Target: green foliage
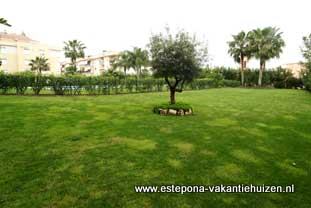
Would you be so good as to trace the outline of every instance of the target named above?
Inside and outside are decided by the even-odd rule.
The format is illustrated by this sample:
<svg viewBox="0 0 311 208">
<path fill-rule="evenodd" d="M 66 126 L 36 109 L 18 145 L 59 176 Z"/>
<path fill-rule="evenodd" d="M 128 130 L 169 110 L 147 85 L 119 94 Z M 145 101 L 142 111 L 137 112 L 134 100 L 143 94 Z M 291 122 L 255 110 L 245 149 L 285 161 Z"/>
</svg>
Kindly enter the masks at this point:
<svg viewBox="0 0 311 208">
<path fill-rule="evenodd" d="M 292 73 L 285 69 L 281 68 L 274 69 L 267 69 L 263 75 L 262 81 L 262 85 L 267 87 L 286 88 L 302 88 L 302 80 L 299 78 L 295 78 Z M 238 81 L 240 80 L 240 74 L 238 69 L 229 68 L 221 67 L 212 69 L 208 69 L 202 70 L 205 72 L 201 76 L 201 78 L 207 78 L 220 82 L 215 86 L 226 86 L 226 82 L 230 87 L 230 81 L 235 87 L 236 83 L 231 82 L 231 80 Z M 256 87 L 258 82 L 259 69 L 247 69 L 244 71 L 245 81 L 245 86 L 252 87 Z"/>
<path fill-rule="evenodd" d="M 58 77 L 54 76 L 50 76 L 49 79 L 49 84 L 52 88 L 56 96 L 57 95 L 64 95 L 66 91 L 67 88 L 66 83 L 67 85 L 65 76 Z"/>
<path fill-rule="evenodd" d="M 199 76 L 201 71 L 201 67 L 206 63 L 207 57 L 207 48 L 205 45 L 198 41 L 188 33 L 183 31 L 178 32 L 175 36 L 171 35 L 168 29 L 166 34 L 159 33 L 161 34 L 153 35 L 150 40 L 149 46 L 151 58 L 151 66 L 155 77 L 160 77 L 164 78 L 168 85 L 170 90 L 170 101 L 173 105 L 175 102 L 175 92 L 182 92 L 184 83 L 193 81 L 193 79 Z"/>
<path fill-rule="evenodd" d="M 156 77 L 172 78 L 176 78 L 181 81 L 191 81 L 199 75 L 201 65 L 206 61 L 207 55 L 207 49 L 199 42 L 193 37 L 189 34 L 183 31 L 178 33 L 173 37 L 168 30 L 166 35 L 161 33 L 157 35 L 153 35 L 150 40 L 149 46 L 150 50 L 151 58 L 151 64 L 153 72 Z"/>
<path fill-rule="evenodd" d="M 188 83 L 185 85 L 185 89 L 196 90 L 206 89 L 211 88 L 216 88 L 221 86 L 222 82 L 218 80 L 216 80 L 205 78 L 207 79 L 197 79 L 190 83 Z"/>
<path fill-rule="evenodd" d="M 128 69 L 133 68 L 136 72 L 137 77 L 141 77 L 144 75 L 144 71 L 143 71 L 149 64 L 149 62 L 148 51 L 140 48 L 134 47 L 132 51 L 128 50 L 127 51 L 123 51 L 117 59 L 113 61 L 113 69 L 120 68 L 123 70 L 125 76 L 127 71 Z"/>
<path fill-rule="evenodd" d="M 285 47 L 285 42 L 282 37 L 282 32 L 279 32 L 279 29 L 274 27 L 267 27 L 263 29 L 258 28 L 254 30 L 249 33 L 250 46 L 252 53 L 260 62 L 260 67 L 258 81 L 258 85 L 260 86 L 262 85 L 263 73 L 265 70 L 267 61 L 273 58 L 279 58 L 279 57 L 283 50 L 284 45 Z"/>
<path fill-rule="evenodd" d="M 223 80 L 223 86 L 226 87 L 240 87 L 241 85 L 240 81 L 234 80 Z"/>
<path fill-rule="evenodd" d="M 11 85 L 10 84 L 9 75 L 5 74 L 4 72 L 0 71 L 0 93 L 2 94 L 6 94 L 9 89 Z"/>
<path fill-rule="evenodd" d="M 12 26 L 7 22 L 7 20 L 3 18 L 0 18 L 0 24 L 10 27 Z"/>
<path fill-rule="evenodd" d="M 233 40 L 229 42 L 228 41 L 229 48 L 228 52 L 230 56 L 232 56 L 233 57 L 235 62 L 240 63 L 246 61 L 243 59 L 248 58 L 250 58 L 252 54 L 251 48 L 249 45 L 249 33 L 244 33 L 246 32 L 242 31 L 236 35 L 232 35 Z"/>
<path fill-rule="evenodd" d="M 111 77 L 122 79 L 125 78 L 126 74 L 125 76 L 125 73 L 118 71 L 114 68 L 112 68 L 108 70 L 106 74 L 105 72 L 103 75 L 105 78 L 106 76 Z"/>
<path fill-rule="evenodd" d="M 17 95 L 22 95 L 26 93 L 27 88 L 31 86 L 31 79 L 33 75 L 33 73 L 29 72 L 22 72 L 20 73 L 12 74 L 8 75 L 8 79 L 11 87 L 14 88 Z"/>
<path fill-rule="evenodd" d="M 88 81 L 87 77 L 80 75 L 67 75 L 65 76 L 51 76 L 47 79 L 49 79 L 49 84 L 52 88 L 53 90 L 56 95 L 79 95 L 82 93 L 81 92 L 87 84 L 87 80 Z"/>
<path fill-rule="evenodd" d="M 301 49 L 302 54 L 304 58 L 305 58 L 308 63 L 310 63 L 311 61 L 311 34 L 307 35 L 309 36 L 304 36 L 303 39 L 303 47 Z"/>
<path fill-rule="evenodd" d="M 100 86 L 102 82 L 103 77 L 85 77 L 85 82 L 84 89 L 86 90 L 87 94 L 92 95 L 100 94 L 101 92 L 101 88 Z"/>
<path fill-rule="evenodd" d="M 233 35 L 233 40 L 229 42 L 228 41 L 229 48 L 228 53 L 233 57 L 234 61 L 240 64 L 241 80 L 241 85 L 244 86 L 244 68 L 246 68 L 246 61 L 251 58 L 253 54 L 252 49 L 250 46 L 250 43 L 249 39 L 250 33 L 246 33 L 243 31 L 242 31 L 236 35 Z"/>
<path fill-rule="evenodd" d="M 260 60 L 260 61 L 265 62 L 271 59 L 272 58 L 278 58 L 282 52 L 282 50 L 285 45 L 285 43 L 282 37 L 282 32 L 279 32 L 279 29 L 274 27 L 265 27 L 267 28 L 260 29 L 260 28 L 253 30 L 249 33 L 250 44 L 251 50 L 255 57 Z"/>
<path fill-rule="evenodd" d="M 72 66 L 76 66 L 76 60 L 79 58 L 84 58 L 85 54 L 84 51 L 86 48 L 84 44 L 80 41 L 76 40 L 70 40 L 66 42 L 63 43 L 65 44 L 64 49 L 65 53 L 65 57 L 70 58 Z"/>
<path fill-rule="evenodd" d="M 46 71 L 50 70 L 49 64 L 48 63 L 48 59 L 43 57 L 36 57 L 36 58 L 31 60 L 29 64 L 29 65 L 31 69 L 31 71 L 35 71 L 37 74 L 41 74 L 42 71 Z"/>
<path fill-rule="evenodd" d="M 74 65 L 69 65 L 71 66 L 67 66 L 65 69 L 65 73 L 67 74 L 71 74 L 72 75 L 76 73 L 77 71 L 77 67 Z"/>
<path fill-rule="evenodd" d="M 131 53 L 130 51 L 123 51 L 118 57 L 118 58 L 113 61 L 112 65 L 114 69 L 118 68 L 122 68 L 124 73 L 125 76 L 128 69 L 129 70 L 132 66 L 133 68 L 133 63 Z"/>
<path fill-rule="evenodd" d="M 106 74 L 103 76 L 88 76 L 77 74 L 69 74 L 62 76 L 43 76 L 43 75 L 31 72 L 24 72 L 26 73 L 10 74 L 0 73 L 0 93 L 5 94 L 12 91 L 9 89 L 14 89 L 16 94 L 25 94 L 28 88 L 32 89 L 33 93 L 37 95 L 44 89 L 44 93 L 47 93 L 52 90 L 55 95 L 78 95 L 82 94 L 95 95 L 122 94 L 126 93 L 149 92 L 159 92 L 169 90 L 169 87 L 164 79 L 156 79 L 149 76 L 143 79 L 139 79 L 135 76 L 129 76 L 125 78 L 124 76 L 109 76 Z M 204 70 L 204 77 L 202 74 L 200 79 L 195 79 L 191 82 L 184 83 L 183 88 L 185 90 L 198 90 L 223 87 L 240 87 L 239 80 L 239 70 L 220 68 Z M 263 77 L 263 84 L 268 87 L 283 88 L 302 88 L 302 80 L 294 77 L 284 69 L 278 68 L 280 69 L 266 71 Z M 257 86 L 258 70 L 249 70 L 245 70 L 245 85 L 250 87 Z M 180 88 L 181 82 L 175 87 Z M 303 81 L 307 82 L 308 78 Z"/>
<path fill-rule="evenodd" d="M 304 87 L 305 85 L 306 90 L 311 91 L 311 72 L 310 72 L 306 73 L 306 74 L 303 79 Z"/>
<path fill-rule="evenodd" d="M 301 48 L 302 54 L 306 61 L 305 62 L 306 71 L 303 75 L 303 83 L 305 87 L 308 91 L 311 91 L 311 34 L 310 34 L 307 36 L 303 37 L 303 47 Z"/>
<path fill-rule="evenodd" d="M 143 67 L 147 67 L 149 64 L 149 62 L 148 51 L 144 50 L 140 48 L 134 47 L 133 51 L 128 51 L 129 60 L 130 62 L 130 66 L 135 70 L 138 77 L 141 77 L 142 73 L 142 71 Z"/>
<path fill-rule="evenodd" d="M 65 77 L 66 89 L 65 93 L 72 95 L 80 95 L 82 90 L 86 83 L 86 77 L 81 75 L 69 75 Z"/>
<path fill-rule="evenodd" d="M 222 82 L 224 79 L 223 74 L 218 71 L 212 71 L 206 75 L 206 78 L 212 80 L 213 80 L 215 86 L 219 86 L 223 83 Z"/>
<path fill-rule="evenodd" d="M 48 80 L 46 76 L 43 76 L 39 74 L 37 75 L 30 76 L 30 83 L 31 83 L 30 85 L 35 95 L 39 95 L 42 89 L 47 86 L 48 82 Z"/>
</svg>

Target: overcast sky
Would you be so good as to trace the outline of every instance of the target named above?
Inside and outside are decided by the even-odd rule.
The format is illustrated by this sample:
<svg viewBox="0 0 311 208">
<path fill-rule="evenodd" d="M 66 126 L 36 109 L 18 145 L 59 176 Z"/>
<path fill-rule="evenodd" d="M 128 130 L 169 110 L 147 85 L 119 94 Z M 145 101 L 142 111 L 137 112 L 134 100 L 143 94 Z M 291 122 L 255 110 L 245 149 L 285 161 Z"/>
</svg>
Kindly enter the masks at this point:
<svg viewBox="0 0 311 208">
<path fill-rule="evenodd" d="M 290 0 L 286 1 L 278 0 L 172 0 L 26 0 L 3 0 L 1 4 L 1 12 L 0 17 L 6 18 L 13 27 L 7 28 L 1 26 L 0 30 L 19 33 L 23 31 L 31 38 L 47 43 L 62 46 L 63 41 L 71 39 L 79 39 L 88 47 L 87 54 L 98 54 L 103 50 L 119 50 L 130 49 L 134 46 L 143 47 L 147 44 L 151 33 L 162 31 L 166 24 L 174 30 L 181 28 L 189 32 L 194 33 L 200 38 L 208 41 L 208 47 L 212 66 L 238 66 L 227 53 L 228 49 L 227 42 L 231 39 L 231 35 L 235 34 L 242 30 L 250 30 L 258 27 L 275 26 L 280 28 L 287 45 L 281 57 L 268 63 L 268 67 L 277 66 L 281 64 L 301 61 L 300 47 L 302 43 L 302 36 L 311 33 L 311 10 L 311 0 Z M 257 67 L 258 61 L 251 61 L 251 67 Z"/>
</svg>

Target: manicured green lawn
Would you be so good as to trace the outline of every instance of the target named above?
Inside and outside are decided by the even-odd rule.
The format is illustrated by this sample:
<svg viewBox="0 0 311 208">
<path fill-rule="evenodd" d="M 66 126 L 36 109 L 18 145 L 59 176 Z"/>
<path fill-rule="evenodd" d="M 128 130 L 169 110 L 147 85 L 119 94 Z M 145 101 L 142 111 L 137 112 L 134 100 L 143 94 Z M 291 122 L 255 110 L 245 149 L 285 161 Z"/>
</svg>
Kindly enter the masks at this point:
<svg viewBox="0 0 311 208">
<path fill-rule="evenodd" d="M 311 93 L 295 90 L 253 89 L 213 89 L 209 90 L 185 92 L 177 95 L 177 101 L 192 103 L 196 115 L 188 117 L 164 117 L 150 113 L 153 106 L 168 100 L 168 93 L 157 93 L 91 97 L 87 96 L 75 97 L 36 97 L 0 96 L 0 207 L 20 207 L 24 208 L 45 207 L 176 207 L 282 207 L 311 207 Z M 288 185 L 295 184 L 295 193 L 188 193 L 183 195 L 174 193 L 160 194 L 139 194 L 134 192 L 134 185 L 151 185 L 164 184 L 247 184 Z"/>
</svg>

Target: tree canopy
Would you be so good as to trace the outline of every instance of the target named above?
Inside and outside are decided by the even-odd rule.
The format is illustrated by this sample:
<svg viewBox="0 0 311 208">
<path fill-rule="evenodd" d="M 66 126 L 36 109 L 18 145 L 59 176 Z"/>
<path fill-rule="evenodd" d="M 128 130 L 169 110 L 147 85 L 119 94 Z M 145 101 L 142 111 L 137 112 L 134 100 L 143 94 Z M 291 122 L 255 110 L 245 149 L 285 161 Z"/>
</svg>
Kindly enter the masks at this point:
<svg viewBox="0 0 311 208">
<path fill-rule="evenodd" d="M 39 74 L 41 74 L 42 71 L 48 71 L 50 68 L 48 63 L 48 59 L 43 57 L 36 57 L 36 58 L 31 60 L 29 64 L 29 67 L 30 65 L 32 71 L 36 71 Z"/>
<path fill-rule="evenodd" d="M 303 47 L 301 49 L 303 57 L 308 61 L 306 62 L 311 62 L 311 34 L 307 35 L 309 36 L 304 36 L 303 39 Z"/>
<path fill-rule="evenodd" d="M 0 24 L 5 25 L 9 27 L 11 27 L 11 26 L 6 19 L 2 18 L 0 18 Z"/>
<path fill-rule="evenodd" d="M 124 51 L 117 57 L 118 58 L 114 60 L 113 64 L 113 68 L 119 68 L 117 67 L 123 68 L 124 74 L 126 75 L 127 70 L 132 67 L 132 63 L 131 62 L 129 53 L 131 52 L 127 51 Z"/>
<path fill-rule="evenodd" d="M 71 62 L 73 66 L 76 66 L 76 60 L 79 58 L 84 58 L 85 54 L 84 51 L 86 48 L 84 44 L 80 41 L 76 40 L 70 40 L 66 42 L 63 43 L 65 44 L 64 49 L 65 53 L 65 57 L 70 58 Z"/>
<path fill-rule="evenodd" d="M 273 58 L 279 58 L 281 53 L 284 51 L 282 50 L 285 45 L 285 43 L 282 37 L 282 32 L 279 32 L 279 29 L 274 27 L 265 27 L 267 28 L 259 29 L 259 28 L 254 30 L 250 32 L 249 36 L 250 42 L 250 47 L 253 54 L 255 58 L 259 59 L 260 63 L 259 77 L 258 81 L 258 85 L 261 86 L 262 82 L 262 75 L 265 68 L 266 61 L 267 61 Z"/>
<path fill-rule="evenodd" d="M 235 62 L 240 63 L 241 69 L 240 67 L 241 75 L 241 81 L 242 87 L 244 84 L 244 71 L 246 59 L 248 59 L 252 56 L 252 52 L 249 43 L 249 33 L 247 33 L 243 31 L 242 31 L 236 35 L 234 35 L 232 36 L 233 40 L 229 42 L 228 41 L 229 48 L 228 52 L 230 56 L 232 56 Z"/>
<path fill-rule="evenodd" d="M 128 51 L 129 59 L 131 66 L 132 67 L 133 67 L 136 72 L 137 76 L 140 77 L 141 75 L 141 71 L 143 67 L 147 67 L 149 64 L 149 62 L 148 51 L 137 47 L 134 47 L 133 51 Z"/>
<path fill-rule="evenodd" d="M 150 39 L 149 47 L 151 58 L 151 66 L 155 77 L 163 77 L 167 83 L 170 89 L 171 97 L 170 101 L 173 105 L 175 102 L 175 92 L 182 92 L 184 83 L 192 81 L 196 77 L 198 76 L 201 68 L 207 61 L 207 49 L 206 45 L 198 41 L 195 36 L 192 36 L 188 33 L 184 31 L 180 31 L 175 35 L 170 34 L 168 28 L 165 34 L 163 33 L 152 35 Z"/>
</svg>

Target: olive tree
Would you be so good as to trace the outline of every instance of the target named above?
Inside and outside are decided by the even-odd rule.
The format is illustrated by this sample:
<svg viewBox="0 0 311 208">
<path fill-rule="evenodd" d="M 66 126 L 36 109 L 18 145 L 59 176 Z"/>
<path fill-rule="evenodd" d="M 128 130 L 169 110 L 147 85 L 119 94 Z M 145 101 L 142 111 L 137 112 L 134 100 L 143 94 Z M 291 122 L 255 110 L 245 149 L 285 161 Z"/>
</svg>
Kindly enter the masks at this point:
<svg viewBox="0 0 311 208">
<path fill-rule="evenodd" d="M 183 88 L 185 82 L 190 82 L 199 75 L 201 67 L 207 63 L 207 49 L 206 44 L 197 40 L 195 36 L 193 36 L 188 33 L 184 31 L 180 31 L 175 34 L 177 35 L 172 35 L 167 28 L 166 33 L 153 34 L 150 39 L 149 48 L 151 59 L 151 68 L 155 77 L 163 77 L 168 85 L 170 92 L 170 103 L 175 105 L 175 92 L 182 92 Z"/>
</svg>

